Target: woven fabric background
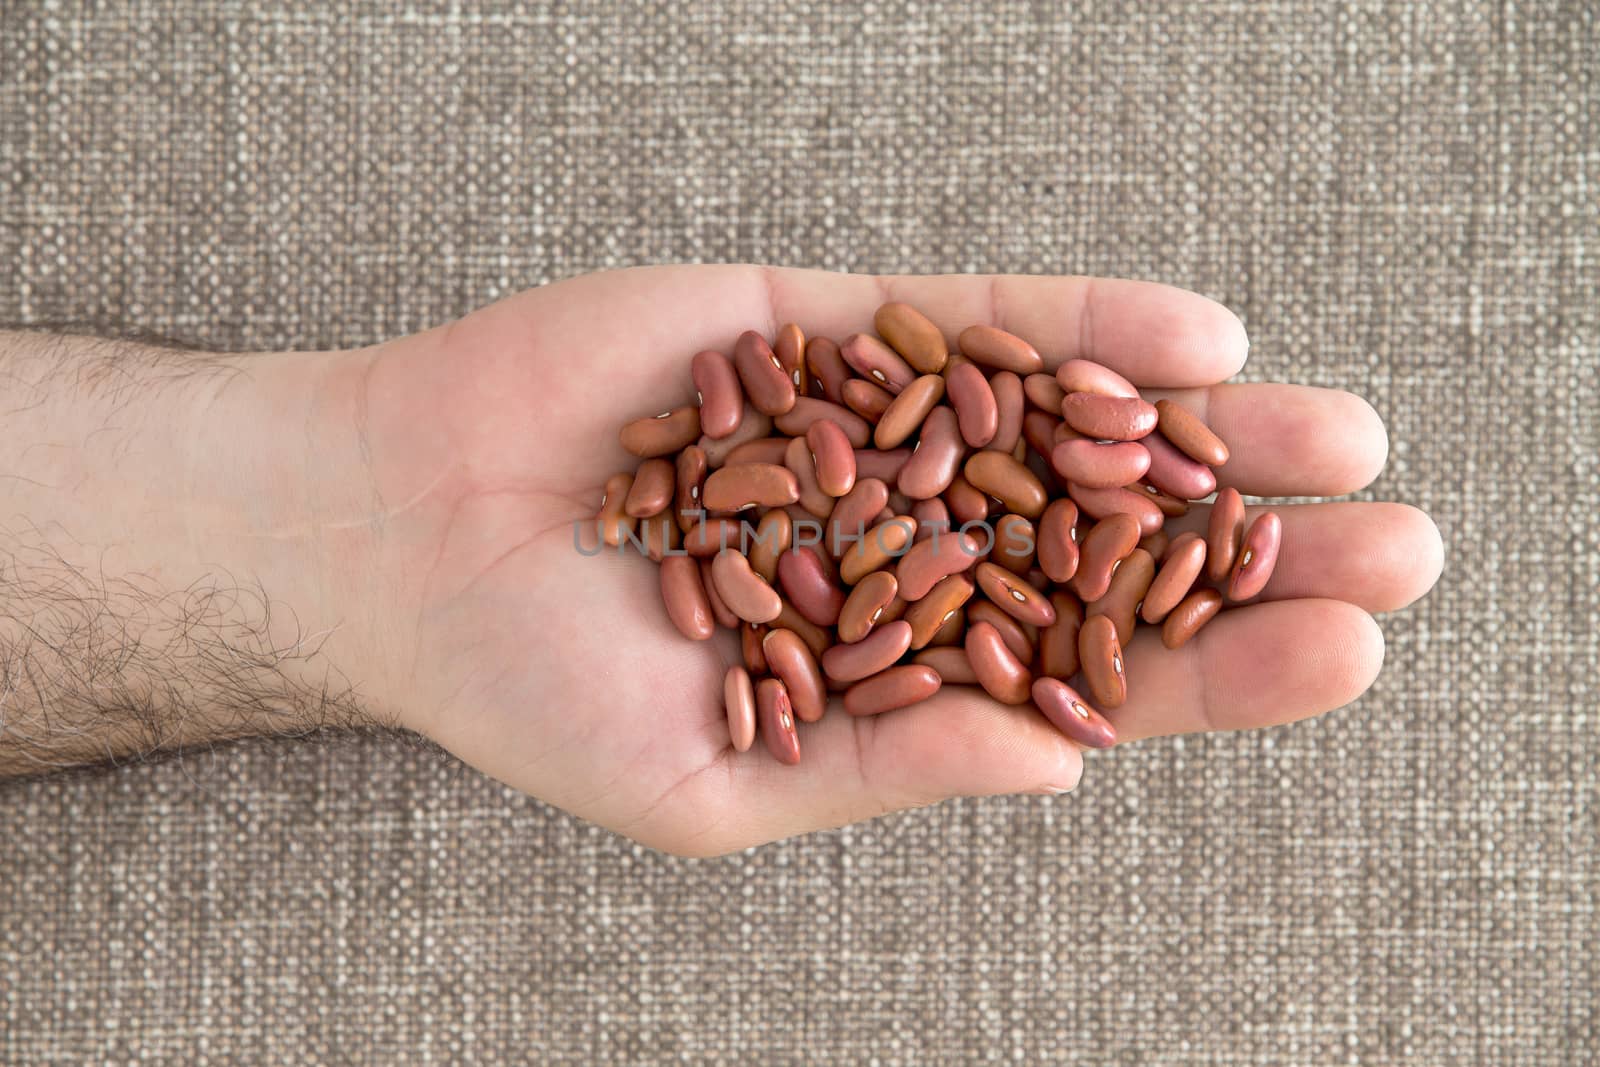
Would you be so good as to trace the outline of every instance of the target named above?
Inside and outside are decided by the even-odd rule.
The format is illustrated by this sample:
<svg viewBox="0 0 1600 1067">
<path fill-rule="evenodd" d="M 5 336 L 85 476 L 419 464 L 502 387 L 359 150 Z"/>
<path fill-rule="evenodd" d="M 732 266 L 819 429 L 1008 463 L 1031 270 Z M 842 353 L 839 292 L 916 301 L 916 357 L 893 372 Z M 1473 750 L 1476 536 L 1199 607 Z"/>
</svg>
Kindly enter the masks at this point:
<svg viewBox="0 0 1600 1067">
<path fill-rule="evenodd" d="M 1450 561 L 1434 594 L 1384 623 L 1389 661 L 1373 692 L 1339 715 L 1267 732 L 1153 742 L 1094 757 L 1076 795 L 958 802 L 703 863 L 654 855 L 514 793 L 418 744 L 384 737 L 237 745 L 180 761 L 0 786 L 0 1062 L 573 1063 L 1591 1064 L 1600 1061 L 1600 687 L 1600 58 L 1600 16 L 1593 2 L 935 3 L 585 1 L 503 4 L 48 3 L 0 1 L 0 320 L 140 327 L 228 349 L 359 344 L 434 324 L 520 288 L 603 267 L 674 260 L 750 260 L 866 271 L 1071 271 L 1156 278 L 1204 291 L 1240 310 L 1254 342 L 1247 376 L 1346 387 L 1367 396 L 1390 422 L 1393 459 L 1371 495 L 1422 505 L 1443 527 Z"/>
</svg>

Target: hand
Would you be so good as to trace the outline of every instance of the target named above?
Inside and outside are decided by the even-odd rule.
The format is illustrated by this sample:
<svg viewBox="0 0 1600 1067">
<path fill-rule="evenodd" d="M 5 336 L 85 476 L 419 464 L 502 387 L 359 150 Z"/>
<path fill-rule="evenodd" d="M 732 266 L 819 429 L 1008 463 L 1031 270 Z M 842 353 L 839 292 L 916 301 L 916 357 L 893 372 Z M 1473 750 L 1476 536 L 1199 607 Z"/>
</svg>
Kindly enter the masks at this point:
<svg viewBox="0 0 1600 1067">
<path fill-rule="evenodd" d="M 835 704 L 820 724 L 802 727 L 802 764 L 783 767 L 758 746 L 741 755 L 729 745 L 720 689 L 725 666 L 740 661 L 732 634 L 698 644 L 680 637 L 661 608 L 655 564 L 635 555 L 583 558 L 574 547 L 574 523 L 593 519 L 606 476 L 637 465 L 616 443 L 623 422 L 693 400 L 687 361 L 700 348 L 724 349 L 747 327 L 772 335 L 784 321 L 836 339 L 870 327 L 873 309 L 887 298 L 909 301 L 953 333 L 971 322 L 996 323 L 1033 341 L 1051 366 L 1076 355 L 1098 360 L 1196 410 L 1232 447 L 1220 478 L 1248 494 L 1322 496 L 1359 490 L 1382 470 L 1388 449 L 1382 422 L 1365 402 L 1347 393 L 1286 385 L 1216 385 L 1242 367 L 1248 342 L 1231 312 L 1197 295 L 1154 284 L 1077 278 L 971 277 L 878 278 L 746 267 L 664 267 L 592 275 L 523 293 L 447 326 L 363 353 L 365 447 L 376 496 L 386 507 L 377 581 L 402 588 L 371 691 L 395 716 L 496 778 L 659 849 L 708 855 L 961 795 L 1071 790 L 1079 781 L 1083 754 L 1030 707 L 1003 707 L 975 691 L 948 689 L 926 704 L 875 718 L 852 719 Z M 1285 548 L 1262 603 L 1225 614 L 1183 649 L 1168 652 L 1147 629 L 1128 648 L 1129 702 L 1109 715 L 1124 741 L 1198 730 L 1250 728 L 1295 720 L 1344 705 L 1369 687 L 1381 664 L 1384 640 L 1369 612 L 1395 610 L 1426 592 L 1441 570 L 1440 536 L 1426 515 L 1403 505 L 1345 503 L 1282 507 Z"/>
</svg>

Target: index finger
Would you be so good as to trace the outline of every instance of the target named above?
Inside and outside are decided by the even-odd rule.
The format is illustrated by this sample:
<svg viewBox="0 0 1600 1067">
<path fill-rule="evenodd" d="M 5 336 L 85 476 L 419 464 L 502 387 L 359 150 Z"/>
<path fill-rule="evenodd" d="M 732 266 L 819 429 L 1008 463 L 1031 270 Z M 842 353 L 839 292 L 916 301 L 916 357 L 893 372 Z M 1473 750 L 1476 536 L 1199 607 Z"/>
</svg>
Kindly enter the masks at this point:
<svg viewBox="0 0 1600 1067">
<path fill-rule="evenodd" d="M 1171 387 L 1208 385 L 1230 377 L 1243 366 L 1249 346 L 1243 325 L 1231 310 L 1199 294 L 1160 283 L 1075 276 L 985 275 L 874 276 L 776 268 L 749 268 L 763 272 L 775 329 L 784 322 L 795 321 L 806 331 L 841 339 L 853 332 L 871 330 L 874 310 L 886 301 L 902 301 L 918 309 L 940 327 L 953 351 L 959 331 L 973 324 L 995 325 L 1033 343 L 1051 370 L 1067 359 L 1084 358 L 1109 366 L 1140 386 Z"/>
</svg>

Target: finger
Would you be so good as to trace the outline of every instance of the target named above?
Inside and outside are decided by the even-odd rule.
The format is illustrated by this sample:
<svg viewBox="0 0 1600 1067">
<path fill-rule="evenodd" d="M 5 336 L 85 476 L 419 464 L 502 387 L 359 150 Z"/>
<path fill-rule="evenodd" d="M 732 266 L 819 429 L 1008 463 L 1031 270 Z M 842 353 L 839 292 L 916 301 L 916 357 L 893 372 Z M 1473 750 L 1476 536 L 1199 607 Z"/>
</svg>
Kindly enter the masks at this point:
<svg viewBox="0 0 1600 1067">
<path fill-rule="evenodd" d="M 784 322 L 798 322 L 807 333 L 842 340 L 851 333 L 872 330 L 875 309 L 890 299 L 910 303 L 938 323 L 951 346 L 965 326 L 989 323 L 1010 330 L 1034 344 L 1051 368 L 1070 358 L 1097 359 L 1143 385 L 1179 387 L 1205 385 L 1235 374 L 1245 361 L 1248 344 L 1242 324 L 1229 309 L 1195 293 L 1158 283 L 1073 276 L 972 275 L 878 276 L 751 266 L 672 266 L 593 274 L 540 289 L 484 312 L 485 318 L 510 313 L 524 334 L 531 329 L 561 351 L 574 353 L 575 368 L 613 348 L 637 370 L 651 363 L 670 363 L 680 392 L 687 377 L 677 360 L 649 360 L 652 354 L 692 353 L 705 347 L 728 351 L 740 332 L 756 328 L 771 337 Z M 535 315 L 518 303 L 529 298 L 539 305 Z"/>
<path fill-rule="evenodd" d="M 873 276 L 814 271 L 775 269 L 763 272 L 774 326 L 793 320 L 809 331 L 841 339 L 853 332 L 870 330 L 876 307 L 889 300 L 910 303 L 940 326 L 952 348 L 962 328 L 982 323 L 1005 329 L 1034 344 L 1050 369 L 1072 357 L 1102 362 L 1143 386 L 1194 386 L 1217 382 L 1237 372 L 1245 362 L 1248 344 L 1242 322 L 1225 307 L 1198 294 L 1159 283 L 1074 276 L 990 275 Z"/>
<path fill-rule="evenodd" d="M 1355 606 L 1335 600 L 1310 599 L 1250 606 L 1222 613 L 1179 650 L 1166 649 L 1154 629 L 1141 630 L 1127 648 L 1128 702 L 1106 714 L 1117 730 L 1120 743 L 1156 736 L 1204 731 L 1248 729 L 1297 721 L 1344 706 L 1364 692 L 1376 678 L 1385 653 L 1382 633 L 1370 615 Z"/>
<path fill-rule="evenodd" d="M 1427 515 L 1414 507 L 1395 503 L 1338 502 L 1297 505 L 1254 506 L 1247 508 L 1247 522 L 1265 509 L 1277 512 L 1283 521 L 1283 536 L 1275 569 L 1260 598 L 1266 602 L 1320 596 L 1345 601 L 1369 612 L 1390 612 L 1404 607 L 1428 593 L 1440 576 L 1445 559 L 1439 529 Z M 1195 505 L 1187 516 L 1172 521 L 1169 533 L 1192 530 L 1205 534 L 1211 506 Z"/>
<path fill-rule="evenodd" d="M 1389 442 L 1382 421 L 1366 400 L 1345 391 L 1282 384 L 1221 384 L 1199 389 L 1148 391 L 1147 400 L 1170 398 L 1187 408 L 1213 429 L 1229 447 L 1229 461 L 1215 471 L 1220 485 L 1259 496 L 1334 496 L 1356 491 L 1373 482 L 1386 463 Z"/>
<path fill-rule="evenodd" d="M 876 716 L 853 718 L 835 701 L 821 722 L 801 727 L 801 762 L 795 766 L 779 765 L 758 745 L 733 759 L 730 794 L 739 798 L 735 813 L 716 827 L 717 837 L 736 842 L 763 841 L 876 817 L 892 811 L 923 806 L 951 797 L 1026 792 L 1062 792 L 1075 788 L 1082 771 L 1082 751 L 1055 729 L 1030 704 L 1014 707 L 1002 706 L 972 687 L 947 687 L 922 704 Z"/>
</svg>

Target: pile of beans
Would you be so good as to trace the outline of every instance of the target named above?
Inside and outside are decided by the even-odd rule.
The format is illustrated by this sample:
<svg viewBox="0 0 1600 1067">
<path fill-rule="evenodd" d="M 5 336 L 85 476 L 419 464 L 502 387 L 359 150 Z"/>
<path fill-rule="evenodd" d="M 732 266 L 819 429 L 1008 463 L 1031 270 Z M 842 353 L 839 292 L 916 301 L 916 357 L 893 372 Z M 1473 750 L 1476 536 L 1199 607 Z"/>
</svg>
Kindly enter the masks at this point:
<svg viewBox="0 0 1600 1067">
<path fill-rule="evenodd" d="M 976 685 L 1006 705 L 1032 704 L 1066 736 L 1087 747 L 1109 747 L 1117 735 L 1103 714 L 1127 698 L 1123 650 L 1139 621 L 1160 627 L 1165 646 L 1179 648 L 1224 607 L 1260 594 L 1274 568 L 1282 534 L 1278 515 L 1263 512 L 1246 528 L 1243 501 L 1231 487 L 1217 493 L 1206 534 L 1167 535 L 1164 524 L 1218 489 L 1213 469 L 1228 462 L 1227 446 L 1191 412 L 1166 398 L 1150 405 L 1120 374 L 1093 362 L 1071 359 L 1051 375 L 1030 343 L 1000 329 L 975 324 L 960 333 L 954 354 L 938 326 L 906 303 L 888 303 L 875 313 L 876 334 L 852 334 L 842 345 L 786 324 L 772 343 L 755 330 L 740 335 L 731 358 L 714 350 L 696 354 L 690 368 L 698 403 L 631 422 L 621 430 L 621 444 L 644 462 L 607 480 L 598 526 L 605 545 L 635 549 L 658 561 L 666 614 L 686 638 L 709 640 L 718 624 L 740 632 L 743 663 L 727 670 L 724 689 L 731 742 L 744 752 L 760 732 L 773 757 L 791 765 L 800 759 L 798 723 L 819 721 L 833 692 L 850 715 L 872 715 L 916 704 L 946 685 Z"/>
</svg>

